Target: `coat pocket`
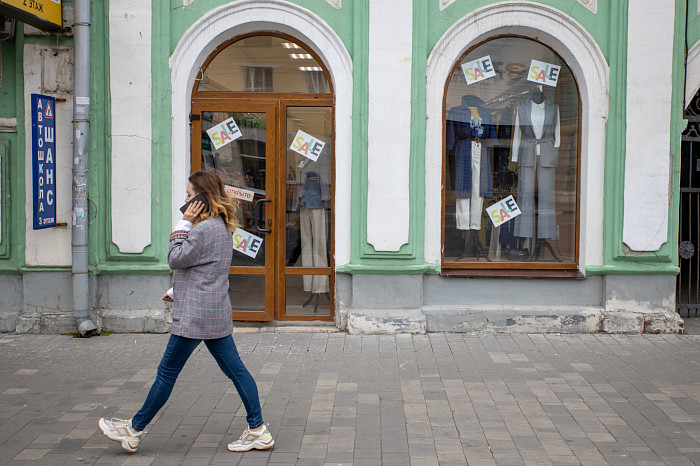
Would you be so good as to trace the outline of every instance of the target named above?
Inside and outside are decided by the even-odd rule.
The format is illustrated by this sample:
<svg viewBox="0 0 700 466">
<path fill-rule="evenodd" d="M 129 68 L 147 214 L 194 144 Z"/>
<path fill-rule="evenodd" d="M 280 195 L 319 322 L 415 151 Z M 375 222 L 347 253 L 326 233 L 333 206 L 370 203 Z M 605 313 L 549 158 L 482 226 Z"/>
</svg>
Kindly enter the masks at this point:
<svg viewBox="0 0 700 466">
<path fill-rule="evenodd" d="M 558 148 L 554 147 L 554 143 L 552 142 L 541 143 L 540 152 L 540 165 L 543 167 L 550 168 L 557 167 L 558 163 Z"/>
</svg>

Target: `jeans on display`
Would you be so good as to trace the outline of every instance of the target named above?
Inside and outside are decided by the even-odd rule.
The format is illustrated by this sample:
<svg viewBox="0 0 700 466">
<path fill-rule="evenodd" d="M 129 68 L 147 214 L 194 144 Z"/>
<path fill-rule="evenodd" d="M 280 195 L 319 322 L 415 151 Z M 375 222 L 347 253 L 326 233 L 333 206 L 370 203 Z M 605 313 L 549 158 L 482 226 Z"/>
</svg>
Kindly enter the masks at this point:
<svg viewBox="0 0 700 466">
<path fill-rule="evenodd" d="M 228 378 L 232 380 L 244 405 L 247 414 L 246 419 L 250 428 L 254 429 L 263 424 L 262 413 L 259 401 L 257 385 L 240 358 L 231 335 L 218 339 L 208 340 L 190 339 L 171 334 L 164 354 L 158 367 L 157 376 L 142 407 L 132 419 L 132 426 L 139 431 L 144 429 L 168 400 L 176 380 L 188 359 L 200 342 L 203 341 L 221 369 Z"/>
<path fill-rule="evenodd" d="M 456 221 L 458 230 L 480 230 L 483 204 L 483 199 L 480 195 L 481 159 L 481 143 L 472 142 L 472 147 L 471 174 L 472 178 L 471 185 L 471 198 L 460 199 L 456 199 Z"/>
</svg>

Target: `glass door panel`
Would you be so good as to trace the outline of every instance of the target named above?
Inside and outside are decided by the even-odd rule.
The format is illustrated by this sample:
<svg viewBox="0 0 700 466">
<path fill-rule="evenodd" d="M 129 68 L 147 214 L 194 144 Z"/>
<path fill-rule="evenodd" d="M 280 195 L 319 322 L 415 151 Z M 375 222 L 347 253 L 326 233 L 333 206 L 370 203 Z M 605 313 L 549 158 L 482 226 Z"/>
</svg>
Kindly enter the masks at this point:
<svg viewBox="0 0 700 466">
<path fill-rule="evenodd" d="M 330 283 L 330 275 L 286 275 L 286 302 L 285 309 L 286 315 L 298 315 L 331 316 L 331 303 L 330 292 L 314 293 L 305 290 L 315 289 L 326 283 Z"/>
<path fill-rule="evenodd" d="M 239 228 L 233 235 L 234 249 L 230 271 L 230 295 L 234 320 L 271 320 L 274 316 L 274 292 L 272 288 L 274 280 L 274 231 L 271 227 L 274 214 L 275 204 L 269 194 L 273 193 L 274 181 L 267 177 L 267 164 L 274 161 L 274 124 L 268 129 L 268 121 L 274 121 L 274 110 L 268 108 L 264 111 L 243 111 L 256 109 L 262 105 L 240 105 L 242 111 L 231 111 L 231 105 L 226 106 L 226 111 L 216 111 L 223 105 L 211 104 L 201 110 L 199 129 L 193 123 L 193 130 L 198 129 L 201 135 L 201 153 L 198 161 L 200 166 L 193 162 L 193 170 L 201 169 L 215 172 L 221 178 L 228 193 L 236 202 Z"/>
<path fill-rule="evenodd" d="M 285 208 L 285 287 L 285 315 L 331 315 L 332 292 L 330 276 L 332 268 L 332 231 L 333 219 L 332 204 L 333 158 L 332 148 L 333 124 L 333 109 L 326 107 L 286 107 L 286 162 L 284 166 L 285 180 L 284 200 Z"/>
<path fill-rule="evenodd" d="M 229 280 L 230 282 L 229 295 L 232 307 L 234 312 L 265 312 L 265 275 L 231 275 Z"/>
<path fill-rule="evenodd" d="M 221 178 L 226 188 L 237 199 L 239 227 L 249 233 L 260 236 L 256 228 L 259 210 L 256 201 L 266 198 L 266 114 L 247 112 L 202 112 L 202 168 L 217 173 Z M 206 131 L 233 117 L 241 134 L 240 137 L 218 148 L 214 148 L 213 141 Z M 254 258 L 238 251 L 234 251 L 231 267 L 265 266 L 265 240 Z"/>
</svg>

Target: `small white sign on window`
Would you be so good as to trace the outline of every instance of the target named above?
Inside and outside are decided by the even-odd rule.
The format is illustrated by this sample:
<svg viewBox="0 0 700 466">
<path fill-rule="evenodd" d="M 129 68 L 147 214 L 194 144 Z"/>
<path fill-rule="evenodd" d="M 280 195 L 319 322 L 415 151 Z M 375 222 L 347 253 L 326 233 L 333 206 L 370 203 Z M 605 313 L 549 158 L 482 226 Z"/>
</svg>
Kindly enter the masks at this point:
<svg viewBox="0 0 700 466">
<path fill-rule="evenodd" d="M 489 55 L 486 56 L 461 65 L 467 84 L 470 85 L 497 75 L 495 71 Z"/>
<path fill-rule="evenodd" d="M 254 192 L 252 191 L 246 190 L 242 188 L 238 188 L 227 185 L 225 185 L 225 190 L 228 195 L 233 198 L 242 200 L 252 202 L 254 197 Z"/>
<path fill-rule="evenodd" d="M 486 212 L 496 228 L 497 227 L 507 222 L 521 214 L 520 210 L 512 196 L 511 195 L 486 208 Z"/>
<path fill-rule="evenodd" d="M 234 140 L 239 138 L 243 135 L 232 117 L 206 131 L 215 147 L 215 149 L 218 149 L 228 144 Z"/>
<path fill-rule="evenodd" d="M 299 130 L 296 135 L 290 147 L 290 149 L 298 153 L 303 156 L 308 158 L 315 162 L 317 161 L 326 143 L 308 134 L 303 131 Z"/>
<path fill-rule="evenodd" d="M 560 66 L 539 61 L 533 59 L 529 68 L 527 80 L 533 82 L 553 87 L 557 86 L 558 79 L 561 68 Z"/>
</svg>

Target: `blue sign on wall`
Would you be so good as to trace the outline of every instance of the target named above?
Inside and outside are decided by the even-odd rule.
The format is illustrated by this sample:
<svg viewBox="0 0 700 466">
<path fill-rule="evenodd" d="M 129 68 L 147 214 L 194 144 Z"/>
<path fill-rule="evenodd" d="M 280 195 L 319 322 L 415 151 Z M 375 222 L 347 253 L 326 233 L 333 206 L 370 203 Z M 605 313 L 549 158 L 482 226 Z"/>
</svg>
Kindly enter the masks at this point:
<svg viewBox="0 0 700 466">
<path fill-rule="evenodd" d="M 55 160 L 56 154 L 55 131 L 55 98 L 38 94 L 31 94 L 32 142 L 33 177 L 33 229 L 42 229 L 56 226 L 56 165 Z"/>
</svg>

